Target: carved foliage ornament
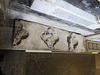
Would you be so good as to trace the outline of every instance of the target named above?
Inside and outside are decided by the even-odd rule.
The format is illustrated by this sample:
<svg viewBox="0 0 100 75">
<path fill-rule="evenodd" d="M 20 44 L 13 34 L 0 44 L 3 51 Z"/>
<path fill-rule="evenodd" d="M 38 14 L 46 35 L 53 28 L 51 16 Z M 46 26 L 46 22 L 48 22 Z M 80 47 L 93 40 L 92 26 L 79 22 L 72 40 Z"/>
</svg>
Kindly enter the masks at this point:
<svg viewBox="0 0 100 75">
<path fill-rule="evenodd" d="M 41 37 L 41 38 L 47 46 L 48 48 L 53 49 L 54 49 L 54 45 L 59 41 L 59 37 L 55 31 L 55 30 L 50 27 L 48 28 L 44 31 L 42 33 L 40 37 Z"/>
<path fill-rule="evenodd" d="M 27 38 L 29 35 L 29 33 L 25 28 L 20 21 L 16 21 L 15 30 L 14 34 L 14 38 L 13 45 L 15 46 L 20 44 L 22 40 Z"/>
</svg>

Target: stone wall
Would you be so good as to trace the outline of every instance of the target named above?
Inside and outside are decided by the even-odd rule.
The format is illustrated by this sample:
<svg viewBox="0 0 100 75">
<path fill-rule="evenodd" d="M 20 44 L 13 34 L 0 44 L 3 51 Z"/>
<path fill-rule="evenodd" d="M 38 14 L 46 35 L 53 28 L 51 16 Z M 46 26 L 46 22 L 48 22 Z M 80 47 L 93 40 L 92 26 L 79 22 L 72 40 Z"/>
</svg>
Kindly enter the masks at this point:
<svg viewBox="0 0 100 75">
<path fill-rule="evenodd" d="M 8 75 L 95 75 L 95 60 L 94 55 L 86 55 L 71 54 L 53 53 L 54 54 L 50 53 L 26 53 L 23 51 L 6 51 L 8 53 L 5 56 L 4 60 L 0 65 L 2 69 L 3 74 Z"/>
<path fill-rule="evenodd" d="M 3 74 L 8 75 L 27 75 L 25 74 L 26 70 L 26 61 L 27 57 L 26 59 L 27 54 L 24 53 L 24 51 L 6 51 L 5 50 L 6 55 L 4 57 L 4 61 L 0 63 L 0 66 Z M 0 51 L 3 53 L 4 51 Z"/>
<path fill-rule="evenodd" d="M 0 0 L 0 48 L 11 48 L 12 46 L 12 36 L 13 30 L 12 32 L 13 28 L 13 24 L 12 19 L 11 21 L 8 17 L 9 8 L 8 10 L 10 0 Z"/>
<path fill-rule="evenodd" d="M 52 27 L 50 27 L 36 23 L 33 23 L 25 21 L 16 21 L 15 26 L 14 43 L 13 41 L 14 47 L 14 49 L 19 49 L 34 50 L 53 50 L 64 51 L 79 52 L 84 52 L 86 51 L 84 45 L 84 37 L 82 35 L 66 31 L 56 28 Z"/>
<path fill-rule="evenodd" d="M 95 59 L 96 65 L 96 75 L 99 75 L 100 73 L 100 55 L 95 55 Z"/>
</svg>

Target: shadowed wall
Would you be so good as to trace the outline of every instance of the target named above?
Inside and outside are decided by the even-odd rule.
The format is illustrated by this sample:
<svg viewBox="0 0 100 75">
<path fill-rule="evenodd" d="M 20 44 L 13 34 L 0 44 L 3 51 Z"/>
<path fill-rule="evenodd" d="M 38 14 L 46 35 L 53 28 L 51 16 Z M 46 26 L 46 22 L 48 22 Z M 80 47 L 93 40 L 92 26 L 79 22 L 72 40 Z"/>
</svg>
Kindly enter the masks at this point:
<svg viewBox="0 0 100 75">
<path fill-rule="evenodd" d="M 94 55 L 85 55 L 77 54 L 79 55 L 71 54 L 50 54 L 46 53 L 48 54 L 40 53 L 26 53 L 23 51 L 10 51 L 5 55 L 5 59 L 1 64 L 3 73 L 7 75 L 95 75 L 95 60 Z"/>
</svg>

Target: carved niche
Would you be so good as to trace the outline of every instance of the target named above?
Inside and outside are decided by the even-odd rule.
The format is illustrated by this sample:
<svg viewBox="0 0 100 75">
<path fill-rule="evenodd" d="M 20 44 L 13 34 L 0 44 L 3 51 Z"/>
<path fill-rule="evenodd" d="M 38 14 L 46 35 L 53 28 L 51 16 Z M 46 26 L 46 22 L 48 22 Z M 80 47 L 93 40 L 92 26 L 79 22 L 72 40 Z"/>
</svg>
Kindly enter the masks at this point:
<svg viewBox="0 0 100 75">
<path fill-rule="evenodd" d="M 44 31 L 42 33 L 40 37 L 41 37 L 41 38 L 47 46 L 48 48 L 53 49 L 54 49 L 55 44 L 59 41 L 59 37 L 53 28 L 50 27 L 48 28 Z"/>
<path fill-rule="evenodd" d="M 68 37 L 67 38 L 68 47 L 69 51 L 74 51 L 78 45 L 78 39 L 76 38 L 76 34 L 74 33 L 70 33 Z"/>
<path fill-rule="evenodd" d="M 20 44 L 22 40 L 27 38 L 29 35 L 29 33 L 25 28 L 20 21 L 16 21 L 14 34 L 14 38 L 13 45 L 16 46 Z"/>
</svg>

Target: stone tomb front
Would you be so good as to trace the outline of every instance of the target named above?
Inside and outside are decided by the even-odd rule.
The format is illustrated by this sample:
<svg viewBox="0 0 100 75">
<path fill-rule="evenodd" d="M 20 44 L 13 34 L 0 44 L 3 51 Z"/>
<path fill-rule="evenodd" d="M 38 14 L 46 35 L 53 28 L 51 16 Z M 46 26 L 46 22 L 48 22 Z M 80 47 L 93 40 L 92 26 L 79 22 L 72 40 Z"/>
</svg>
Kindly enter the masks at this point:
<svg viewBox="0 0 100 75">
<path fill-rule="evenodd" d="M 21 20 L 19 21 L 16 20 L 15 25 L 14 38 L 13 45 L 13 49 L 32 50 L 44 50 L 49 51 L 47 50 L 54 51 L 62 51 L 77 52 L 85 52 L 84 39 L 84 37 L 82 35 L 71 32 L 65 31 L 57 28 L 51 27 L 36 23 L 29 22 Z"/>
</svg>

